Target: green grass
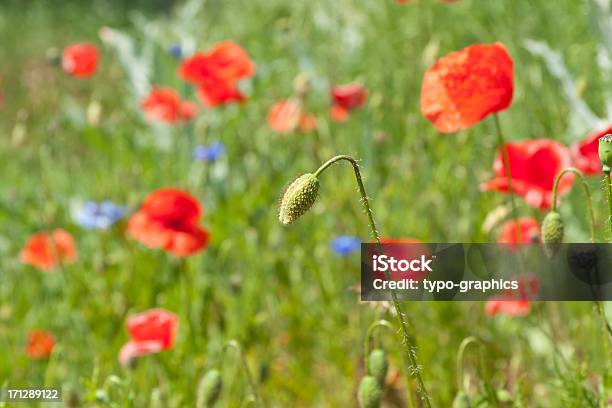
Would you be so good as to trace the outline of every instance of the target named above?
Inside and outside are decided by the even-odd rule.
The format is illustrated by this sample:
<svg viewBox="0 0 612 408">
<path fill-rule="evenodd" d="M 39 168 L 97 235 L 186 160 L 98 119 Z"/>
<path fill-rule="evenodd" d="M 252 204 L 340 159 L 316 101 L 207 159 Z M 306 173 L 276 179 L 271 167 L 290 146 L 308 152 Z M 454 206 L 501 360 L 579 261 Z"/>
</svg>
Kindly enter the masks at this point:
<svg viewBox="0 0 612 408">
<path fill-rule="evenodd" d="M 323 176 L 320 201 L 300 222 L 286 229 L 277 221 L 277 200 L 284 185 L 298 174 L 312 171 L 334 154 L 350 154 L 362 160 L 365 182 L 382 236 L 436 242 L 494 242 L 497 230 L 486 232 L 481 228 L 486 215 L 505 202 L 505 196 L 479 192 L 479 184 L 490 177 L 496 140 L 492 118 L 456 135 L 439 135 L 419 112 L 421 75 L 434 58 L 474 43 L 504 42 L 515 60 L 515 102 L 500 118 L 509 140 L 545 137 L 567 142 L 578 138 L 567 130 L 569 109 L 558 84 L 542 63 L 521 46 L 525 38 L 544 40 L 564 55 L 567 65 L 583 85 L 583 97 L 602 115 L 605 82 L 596 65 L 597 39 L 585 1 L 464 0 L 452 5 L 426 0 L 401 6 L 390 0 L 233 1 L 209 0 L 192 20 L 198 50 L 228 38 L 242 45 L 257 64 L 257 74 L 248 86 L 249 100 L 246 104 L 207 111 L 199 117 L 190 140 L 188 128 L 172 129 L 169 147 L 157 147 L 158 133 L 143 121 L 115 54 L 105 48 L 98 76 L 86 81 L 73 80 L 45 62 L 45 49 L 84 40 L 98 42 L 97 29 L 106 24 L 143 38 L 126 11 L 136 8 L 119 2 L 7 2 L 0 6 L 0 74 L 5 101 L 0 117 L 0 385 L 61 386 L 78 397 L 82 406 L 193 407 L 198 379 L 215 362 L 224 342 L 235 337 L 242 343 L 265 400 L 274 407 L 355 407 L 356 385 L 363 374 L 362 343 L 369 323 L 388 313 L 360 303 L 352 287 L 359 282 L 359 256 L 342 259 L 330 252 L 329 241 L 339 234 L 351 234 L 370 239 L 350 166 L 336 166 Z M 423 373 L 434 407 L 449 407 L 456 392 L 455 358 L 460 341 L 471 334 L 484 340 L 491 385 L 523 398 L 525 406 L 588 407 L 584 389 L 596 393 L 606 361 L 595 311 L 590 303 L 540 303 L 526 319 L 485 317 L 482 303 L 410 303 L 404 305 L 414 326 Z M 69 214 L 74 201 L 109 198 L 135 209 L 148 193 L 164 185 L 188 189 L 202 201 L 206 213 L 203 223 L 212 233 L 212 243 L 204 253 L 187 259 L 185 272 L 174 257 L 146 248 L 124 237 L 121 228 L 102 233 L 83 231 Z M 116 352 L 128 338 L 123 326 L 127 314 L 161 306 L 178 313 L 182 322 L 174 349 L 141 359 L 134 371 L 120 367 Z M 44 274 L 19 263 L 17 254 L 30 233 L 57 227 L 67 228 L 76 238 L 80 260 L 57 273 Z M 293 77 L 305 71 L 314 85 L 307 107 L 320 118 L 317 133 L 277 136 L 266 127 L 266 112 L 274 102 L 291 94 Z M 155 45 L 154 83 L 172 86 L 194 97 L 174 74 L 178 64 L 165 50 L 180 38 L 169 29 L 183 24 L 159 9 L 143 9 L 144 18 L 161 21 L 162 33 Z M 368 105 L 343 125 L 328 121 L 328 84 L 360 80 L 370 90 Z M 54 332 L 59 346 L 49 361 L 28 361 L 23 351 L 28 330 L 39 327 Z M 575 188 L 563 208 L 570 241 L 586 241 L 588 231 L 582 192 Z M 238 359 L 230 353 L 221 363 L 227 385 L 220 406 L 237 407 L 246 394 Z M 211 166 L 191 161 L 191 144 L 222 140 L 228 149 L 224 158 Z M 592 180 L 600 240 L 607 237 L 605 205 L 597 180 Z M 401 345 L 389 333 L 383 340 L 395 369 L 401 368 Z M 93 101 L 100 103 L 103 115 L 99 126 L 88 125 L 84 113 Z M 107 389 L 111 403 L 92 402 L 97 389 Z M 569 364 L 564 364 L 545 333 L 551 333 Z M 519 201 L 520 214 L 544 217 Z M 468 364 L 469 377 L 476 383 L 475 364 Z M 405 394 L 404 381 L 398 382 L 398 394 Z"/>
</svg>

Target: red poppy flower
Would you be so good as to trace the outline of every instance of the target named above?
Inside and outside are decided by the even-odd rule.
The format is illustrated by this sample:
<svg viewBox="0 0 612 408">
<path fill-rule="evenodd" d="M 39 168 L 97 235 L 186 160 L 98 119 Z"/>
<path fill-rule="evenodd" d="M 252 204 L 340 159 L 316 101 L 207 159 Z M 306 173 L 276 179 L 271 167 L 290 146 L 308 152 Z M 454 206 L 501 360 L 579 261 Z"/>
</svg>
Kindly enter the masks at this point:
<svg viewBox="0 0 612 408">
<path fill-rule="evenodd" d="M 506 291 L 499 295 L 493 296 L 485 303 L 485 313 L 490 316 L 495 316 L 501 314 L 509 316 L 520 317 L 526 316 L 530 311 L 531 304 L 530 300 L 536 295 L 539 287 L 539 281 L 534 277 L 524 277 L 517 282 L 519 287 L 517 291 L 510 290 Z"/>
<path fill-rule="evenodd" d="M 27 341 L 26 350 L 26 354 L 29 358 L 36 359 L 43 359 L 49 357 L 55 345 L 55 340 L 51 333 L 41 330 L 33 330 L 28 334 Z"/>
<path fill-rule="evenodd" d="M 98 51 L 95 45 L 87 43 L 78 43 L 68 46 L 63 50 L 62 59 L 62 67 L 66 73 L 78 78 L 87 78 L 95 73 L 98 65 L 99 55 Z"/>
<path fill-rule="evenodd" d="M 178 317 L 172 312 L 162 309 L 152 309 L 145 312 L 133 315 L 127 318 L 126 324 L 131 340 L 123 345 L 119 353 L 119 360 L 121 364 L 125 365 L 135 358 L 169 349 L 173 346 L 178 328 Z"/>
<path fill-rule="evenodd" d="M 361 85 L 357 83 L 348 83 L 350 84 L 335 86 L 331 88 L 332 108 L 330 114 L 332 119 L 338 122 L 342 122 L 348 119 L 349 112 L 360 107 L 365 103 L 367 96 L 367 90 Z"/>
<path fill-rule="evenodd" d="M 62 229 L 57 229 L 51 232 L 42 232 L 32 235 L 27 241 L 20 253 L 20 261 L 25 264 L 31 265 L 43 271 L 50 271 L 57 265 L 62 262 L 72 262 L 76 260 L 77 254 L 73 237 L 66 231 Z"/>
<path fill-rule="evenodd" d="M 180 97 L 177 92 L 170 88 L 161 87 L 152 89 L 150 93 L 141 102 L 141 107 L 147 119 L 151 121 L 158 121 L 172 124 L 176 123 L 180 120 L 188 120 L 194 117 L 197 111 L 197 107 L 193 103 L 185 101 L 181 101 Z"/>
<path fill-rule="evenodd" d="M 334 105 L 339 106 L 350 111 L 359 108 L 365 103 L 367 96 L 367 90 L 361 85 L 357 83 L 348 83 L 350 84 L 336 86 L 332 87 L 331 94 Z"/>
<path fill-rule="evenodd" d="M 563 169 L 571 165 L 571 157 L 568 149 L 559 143 L 548 139 L 537 139 L 505 144 L 505 148 L 508 153 L 513 192 L 523 198 L 527 204 L 545 210 L 550 209 L 552 202 L 552 190 L 555 178 Z M 480 186 L 483 191 L 493 191 L 508 192 L 508 181 L 500 152 L 498 153 L 494 163 L 495 178 Z M 566 193 L 572 186 L 574 177 L 569 175 L 560 180 L 558 194 Z"/>
<path fill-rule="evenodd" d="M 572 145 L 570 149 L 571 149 L 572 158 L 575 166 L 586 175 L 599 175 L 602 171 L 602 167 L 598 152 L 598 143 L 599 139 L 607 134 L 612 133 L 612 125 L 602 130 L 591 132 L 585 139 Z"/>
<path fill-rule="evenodd" d="M 236 87 L 237 81 L 253 76 L 255 72 L 255 65 L 250 59 L 245 51 L 238 45 L 230 41 L 225 41 L 216 45 L 209 53 L 197 53 L 184 61 L 179 69 L 179 74 L 182 79 L 193 83 L 199 87 L 198 93 L 206 106 L 213 107 L 219 105 L 243 101 L 244 97 Z"/>
<path fill-rule="evenodd" d="M 519 242 L 527 244 L 539 241 L 540 233 L 540 228 L 537 219 L 525 217 L 527 218 L 519 218 L 518 223 L 514 220 L 510 220 L 503 224 L 500 234 L 497 240 L 498 243 L 507 243 L 516 244 L 517 242 L 517 235 L 521 237 Z M 519 234 L 517 234 L 517 229 L 518 229 Z"/>
<path fill-rule="evenodd" d="M 296 100 L 289 99 L 280 101 L 273 105 L 269 111 L 267 120 L 270 128 L 275 132 L 285 134 L 297 131 L 306 132 L 316 129 L 317 123 L 316 117 L 305 112 L 302 103 Z"/>
<path fill-rule="evenodd" d="M 513 62 L 504 45 L 500 43 L 474 45 L 447 55 L 438 60 L 425 74 L 423 81 L 421 93 L 421 110 L 423 114 L 434 126 L 439 131 L 445 133 L 455 132 L 469 127 L 477 123 L 488 115 L 504 110 L 510 105 L 513 95 Z"/>
<path fill-rule="evenodd" d="M 160 248 L 177 256 L 185 256 L 192 255 L 205 248 L 209 241 L 209 235 L 207 231 L 199 226 L 198 222 L 201 215 L 200 203 L 195 198 L 184 192 L 174 189 L 168 188 L 158 190 L 150 194 L 144 201 L 139 211 L 134 214 L 128 221 L 127 233 L 136 240 L 152 248 Z"/>
</svg>

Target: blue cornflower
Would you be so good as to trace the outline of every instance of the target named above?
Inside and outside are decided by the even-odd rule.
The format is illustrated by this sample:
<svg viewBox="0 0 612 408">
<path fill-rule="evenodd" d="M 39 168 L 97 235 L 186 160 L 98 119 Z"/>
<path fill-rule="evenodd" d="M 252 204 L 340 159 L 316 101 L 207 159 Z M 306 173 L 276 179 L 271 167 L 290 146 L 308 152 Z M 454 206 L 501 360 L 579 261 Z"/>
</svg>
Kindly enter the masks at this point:
<svg viewBox="0 0 612 408">
<path fill-rule="evenodd" d="M 183 56 L 183 50 L 180 44 L 172 44 L 168 49 L 168 53 L 172 56 L 178 59 L 181 59 Z"/>
<path fill-rule="evenodd" d="M 88 201 L 81 206 L 77 211 L 75 215 L 75 219 L 80 226 L 86 229 L 107 229 L 120 219 L 124 217 L 127 211 L 125 207 L 117 205 L 110 201 L 106 201 L 99 203 Z"/>
<path fill-rule="evenodd" d="M 346 256 L 360 249 L 360 245 L 361 243 L 358 237 L 352 236 L 345 236 L 340 236 L 332 240 L 330 244 L 332 251 L 341 256 Z"/>
<path fill-rule="evenodd" d="M 225 145 L 221 142 L 215 142 L 208 145 L 200 145 L 195 147 L 193 151 L 193 156 L 195 160 L 206 161 L 213 161 L 217 160 L 220 156 L 224 154 L 225 150 Z"/>
</svg>

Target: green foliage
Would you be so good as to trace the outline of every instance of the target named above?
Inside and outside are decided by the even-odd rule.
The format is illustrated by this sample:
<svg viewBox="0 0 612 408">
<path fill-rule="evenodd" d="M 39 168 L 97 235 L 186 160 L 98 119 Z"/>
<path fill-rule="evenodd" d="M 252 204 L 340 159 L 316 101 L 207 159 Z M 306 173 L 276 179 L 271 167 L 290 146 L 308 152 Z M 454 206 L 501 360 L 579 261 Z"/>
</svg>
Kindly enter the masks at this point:
<svg viewBox="0 0 612 408">
<path fill-rule="evenodd" d="M 482 228 L 487 215 L 505 202 L 504 196 L 480 192 L 479 184 L 491 176 L 495 148 L 494 127 L 490 119 L 456 135 L 439 135 L 418 111 L 422 72 L 439 56 L 474 43 L 504 41 L 515 61 L 516 86 L 513 105 L 499 116 L 508 140 L 548 137 L 567 143 L 584 135 L 569 129 L 570 104 L 560 95 L 559 84 L 541 61 L 523 48 L 524 38 L 542 40 L 563 54 L 568 69 L 576 76 L 577 92 L 603 117 L 607 80 L 596 65 L 599 44 L 594 25 L 586 16 L 590 2 L 570 0 L 547 2 L 462 0 L 453 4 L 422 0 L 399 6 L 393 0 L 225 1 L 156 2 L 140 1 L 53 2 L 12 0 L 0 3 L 1 68 L 0 159 L 0 385 L 64 387 L 64 400 L 107 407 L 195 406 L 200 375 L 227 339 L 240 338 L 264 399 L 272 406 L 345 407 L 354 403 L 363 332 L 375 318 L 394 319 L 383 305 L 361 304 L 352 288 L 359 282 L 360 257 L 337 258 L 329 249 L 330 240 L 343 233 L 370 240 L 350 167 L 341 165 L 325 176 L 325 193 L 294 228 L 285 228 L 277 221 L 276 200 L 286 181 L 339 153 L 358 157 L 382 236 L 436 242 L 495 242 L 500 224 Z M 517 394 L 515 406 L 601 406 L 600 374 L 608 365 L 590 304 L 538 304 L 528 318 L 486 317 L 481 303 L 414 303 L 406 305 L 433 407 L 452 405 L 456 346 L 466 337 L 475 334 L 493 344 L 487 362 L 494 370 L 486 381 Z M 201 50 L 230 37 L 242 45 L 257 64 L 257 76 L 241 85 L 249 97 L 245 103 L 202 112 L 195 123 L 173 127 L 147 124 L 140 113 L 134 85 L 116 51 L 100 43 L 97 31 L 106 24 L 133 38 L 136 53 L 151 51 L 150 83 L 177 88 L 185 99 L 196 101 L 195 90 L 176 77 L 179 62 L 165 51 L 176 42 Z M 213 242 L 202 254 L 184 260 L 184 269 L 174 257 L 146 248 L 125 237 L 124 223 L 104 232 L 84 231 L 73 221 L 72 208 L 81 201 L 111 199 L 135 209 L 148 193 L 164 185 L 186 189 L 201 200 Z M 161 306 L 180 315 L 179 333 L 173 349 L 139 359 L 133 368 L 121 367 L 116 358 L 128 336 L 123 325 L 127 314 Z M 29 234 L 58 227 L 71 231 L 78 245 L 78 262 L 45 274 L 19 263 L 18 254 Z M 318 117 L 318 131 L 304 134 L 276 135 L 266 126 L 267 111 L 277 100 L 291 96 L 293 78 L 305 73 L 312 84 L 306 107 Z M 74 80 L 46 62 L 47 48 L 91 40 L 103 49 L 99 73 L 89 80 Z M 329 85 L 359 80 L 369 90 L 368 105 L 353 113 L 345 124 L 329 120 Z M 586 242 L 589 232 L 582 193 L 576 189 L 564 198 L 563 211 L 568 240 Z M 27 331 L 38 328 L 53 331 L 58 345 L 49 360 L 31 361 L 24 354 Z M 247 398 L 245 380 L 236 367 L 226 367 L 222 402 L 235 407 Z M 192 147 L 218 140 L 225 142 L 227 155 L 212 163 L 192 161 Z M 595 196 L 596 218 L 602 224 L 607 218 L 603 197 Z M 386 349 L 392 361 L 403 361 L 400 347 Z M 534 215 L 533 209 L 520 202 L 520 215 Z M 405 396 L 405 381 L 399 381 L 397 394 Z M 573 364 L 554 365 L 557 359 L 572 359 Z M 588 180 L 598 192 L 598 179 Z"/>
</svg>

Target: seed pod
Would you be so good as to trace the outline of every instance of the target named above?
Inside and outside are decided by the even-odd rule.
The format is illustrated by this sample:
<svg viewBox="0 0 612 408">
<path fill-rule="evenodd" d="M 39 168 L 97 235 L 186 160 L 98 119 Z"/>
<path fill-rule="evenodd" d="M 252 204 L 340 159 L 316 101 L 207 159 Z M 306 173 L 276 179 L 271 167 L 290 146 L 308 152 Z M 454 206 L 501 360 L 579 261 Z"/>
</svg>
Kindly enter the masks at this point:
<svg viewBox="0 0 612 408">
<path fill-rule="evenodd" d="M 381 349 L 375 349 L 369 354 L 368 361 L 368 371 L 369 375 L 373 376 L 377 380 L 379 385 L 382 387 L 384 384 L 388 369 L 388 361 L 387 356 L 385 351 Z"/>
<path fill-rule="evenodd" d="M 363 377 L 359 386 L 358 393 L 358 398 L 359 404 L 361 408 L 378 408 L 380 405 L 381 393 L 381 389 L 379 384 L 377 380 L 372 375 Z"/>
<path fill-rule="evenodd" d="M 469 398 L 467 394 L 463 391 L 459 391 L 454 399 L 452 404 L 452 408 L 469 408 L 471 407 L 471 403 Z"/>
<path fill-rule="evenodd" d="M 602 170 L 605 172 L 610 172 L 612 165 L 612 134 L 607 134 L 599 139 L 599 144 L 598 151 L 600 160 L 602 163 Z"/>
<path fill-rule="evenodd" d="M 197 400 L 197 408 L 212 408 L 219 398 L 222 388 L 222 377 L 220 372 L 216 369 L 209 370 L 201 380 L 199 386 Z"/>
<path fill-rule="evenodd" d="M 564 226 L 563 221 L 559 213 L 555 211 L 552 211 L 547 214 L 542 223 L 542 234 L 543 240 L 547 254 L 551 257 L 555 255 L 558 250 L 558 244 L 562 243 L 564 234 Z"/>
<path fill-rule="evenodd" d="M 319 182 L 317 177 L 311 173 L 307 173 L 294 180 L 285 190 L 280 202 L 279 211 L 279 219 L 282 224 L 287 225 L 295 221 L 306 212 L 309 210 L 316 200 L 319 190 Z"/>
</svg>

